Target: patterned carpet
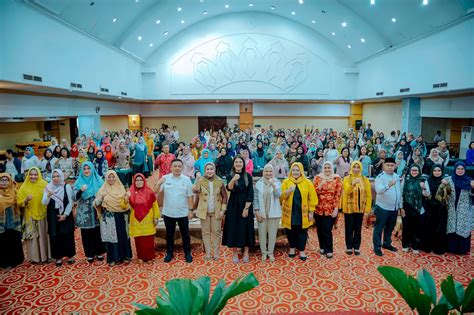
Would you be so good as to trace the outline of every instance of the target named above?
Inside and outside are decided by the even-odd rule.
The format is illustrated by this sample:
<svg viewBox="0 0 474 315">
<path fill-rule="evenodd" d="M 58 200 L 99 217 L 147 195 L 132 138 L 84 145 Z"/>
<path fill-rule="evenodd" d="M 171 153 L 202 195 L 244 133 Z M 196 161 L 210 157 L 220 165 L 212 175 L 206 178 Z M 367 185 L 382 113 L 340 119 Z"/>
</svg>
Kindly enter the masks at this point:
<svg viewBox="0 0 474 315">
<path fill-rule="evenodd" d="M 151 263 L 141 264 L 135 259 L 129 264 L 118 265 L 111 268 L 104 262 L 96 262 L 91 266 L 85 261 L 78 232 L 75 237 L 78 251 L 76 264 L 57 268 L 54 264 L 36 265 L 25 263 L 14 269 L 0 271 L 0 314 L 121 314 L 133 312 L 132 302 L 152 305 L 160 287 L 168 280 L 178 277 L 194 277 L 210 275 L 214 286 L 220 277 L 230 282 L 242 274 L 254 272 L 261 284 L 255 289 L 230 300 L 222 314 L 275 314 L 303 313 L 310 314 L 336 313 L 354 314 L 360 312 L 406 314 L 410 312 L 405 303 L 375 269 L 380 265 L 393 265 L 414 273 L 421 268 L 426 268 L 438 280 L 452 273 L 456 280 L 466 285 L 474 276 L 474 260 L 472 255 L 463 257 L 448 255 L 441 256 L 423 254 L 419 255 L 385 252 L 385 257 L 376 257 L 370 250 L 372 231 L 364 228 L 362 256 L 348 256 L 344 254 L 343 223 L 340 219 L 339 229 L 335 230 L 335 258 L 329 260 L 319 255 L 315 231 L 311 229 L 307 261 L 303 262 L 298 259 L 289 259 L 286 253 L 286 241 L 279 243 L 274 264 L 260 262 L 259 254 L 251 255 L 251 262 L 247 264 L 235 264 L 231 262 L 231 252 L 226 249 L 219 261 L 204 261 L 201 245 L 193 244 L 194 263 L 186 264 L 182 253 L 170 264 L 163 263 L 164 247 L 158 246 L 157 259 Z M 400 243 L 396 240 L 395 245 L 400 248 Z"/>
</svg>

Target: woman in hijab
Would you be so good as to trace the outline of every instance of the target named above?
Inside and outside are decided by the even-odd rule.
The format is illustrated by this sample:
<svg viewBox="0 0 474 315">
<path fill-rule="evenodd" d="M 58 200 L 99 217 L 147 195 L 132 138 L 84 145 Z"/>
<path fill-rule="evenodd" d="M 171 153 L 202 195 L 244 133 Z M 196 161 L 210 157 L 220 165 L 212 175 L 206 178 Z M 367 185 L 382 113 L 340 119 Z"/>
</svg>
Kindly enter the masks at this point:
<svg viewBox="0 0 474 315">
<path fill-rule="evenodd" d="M 235 150 L 233 149 L 233 145 L 231 141 L 229 141 L 226 145 L 227 151 L 227 155 L 231 157 L 232 158 L 234 158 L 236 154 Z"/>
<path fill-rule="evenodd" d="M 44 153 L 44 157 L 42 161 L 41 160 L 41 165 L 42 175 L 45 180 L 49 182 L 51 179 L 51 173 L 55 166 L 57 159 L 54 157 L 53 152 L 51 149 L 47 148 Z"/>
<path fill-rule="evenodd" d="M 55 158 L 59 159 L 61 156 L 61 147 L 60 145 L 56 145 L 53 151 L 53 154 Z"/>
<path fill-rule="evenodd" d="M 130 206 L 131 206 L 130 223 L 130 236 L 134 237 L 138 260 L 139 259 L 145 262 L 155 259 L 155 251 L 154 236 L 156 232 L 156 228 L 160 214 L 156 196 L 152 189 L 147 186 L 146 179 L 143 174 L 138 173 L 134 176 L 132 185 L 128 193 Z"/>
<path fill-rule="evenodd" d="M 42 199 L 45 187 L 48 183 L 42 178 L 41 172 L 38 167 L 33 167 L 28 171 L 24 182 L 19 189 L 17 196 L 17 203 L 19 207 L 25 208 L 23 216 L 23 238 L 25 241 L 27 257 L 31 262 L 38 263 L 47 262 L 51 257 L 47 223 L 46 218 L 46 206 L 42 204 Z"/>
<path fill-rule="evenodd" d="M 430 174 L 431 168 L 432 170 L 433 165 L 438 164 L 444 165 L 444 159 L 439 156 L 439 152 L 437 148 L 433 148 L 432 150 L 431 148 L 428 158 L 426 158 L 423 168 L 423 174 Z"/>
<path fill-rule="evenodd" d="M 329 258 L 333 258 L 333 242 L 332 229 L 338 215 L 340 204 L 340 200 L 342 193 L 342 179 L 336 174 L 334 174 L 334 165 L 328 161 L 323 163 L 323 171 L 314 178 L 314 189 L 315 187 L 319 199 L 319 203 L 316 208 L 314 215 L 317 230 L 317 234 L 320 245 L 320 253 Z"/>
<path fill-rule="evenodd" d="M 74 237 L 74 220 L 72 212 L 73 202 L 72 197 L 73 193 L 70 185 L 65 183 L 63 171 L 56 169 L 52 171 L 51 182 L 47 185 L 44 191 L 42 201 L 43 205 L 47 206 L 47 213 L 48 231 L 51 249 L 51 256 L 55 259 L 56 266 L 61 266 L 63 257 L 68 257 L 68 263 L 71 264 L 75 262 L 74 257 L 76 253 Z"/>
<path fill-rule="evenodd" d="M 297 151 L 296 159 L 295 162 L 298 162 L 302 164 L 305 172 L 305 174 L 309 174 L 309 161 L 308 156 L 304 153 L 304 149 L 302 146 L 298 146 Z"/>
<path fill-rule="evenodd" d="M 422 176 L 421 168 L 417 164 L 410 166 L 409 174 L 404 182 L 403 191 L 403 208 L 401 211 L 403 225 L 402 234 L 402 246 L 403 252 L 408 252 L 411 248 L 414 254 L 419 254 L 420 245 L 422 234 L 422 216 L 425 212 L 423 205 L 423 197 L 427 197 L 430 195 L 429 186 L 425 181 Z"/>
<path fill-rule="evenodd" d="M 35 154 L 33 147 L 27 147 L 24 152 L 24 155 L 22 159 L 21 170 L 22 173 L 24 173 L 29 169 L 32 167 L 41 167 L 41 164 L 38 158 Z"/>
<path fill-rule="evenodd" d="M 194 147 L 191 152 L 195 160 L 198 160 L 202 155 L 203 146 L 202 143 L 203 140 L 196 140 L 194 146 Z M 205 142 L 205 139 L 204 140 Z"/>
<path fill-rule="evenodd" d="M 135 145 L 135 149 L 132 156 L 133 162 L 133 174 L 141 173 L 144 174 L 148 172 L 148 149 L 146 145 L 143 137 L 140 137 L 137 144 Z"/>
<path fill-rule="evenodd" d="M 19 207 L 17 205 L 17 194 L 16 185 L 10 173 L 0 173 L 0 268 L 12 268 L 22 263 L 24 259 L 23 249 L 21 239 L 21 220 Z"/>
<path fill-rule="evenodd" d="M 267 163 L 271 161 L 274 157 L 276 153 L 276 144 L 275 142 L 271 142 L 268 147 L 265 156 L 266 154 L 266 161 Z"/>
<path fill-rule="evenodd" d="M 254 215 L 252 205 L 254 198 L 253 180 L 251 175 L 247 173 L 244 159 L 238 155 L 233 161 L 233 168 L 231 173 L 227 178 L 227 184 L 226 188 L 231 192 L 226 211 L 225 210 L 226 218 L 224 223 L 222 244 L 232 249 L 233 253 L 233 263 L 239 263 L 239 249 L 243 249 L 243 262 L 249 262 L 249 248 L 253 248 L 255 243 L 254 220 Z"/>
<path fill-rule="evenodd" d="M 129 169 L 130 167 L 130 151 L 127 147 L 125 143 L 125 140 L 120 140 L 118 147 L 118 148 L 115 154 L 116 158 L 116 168 L 121 169 Z"/>
<path fill-rule="evenodd" d="M 88 146 L 87 151 L 87 156 L 89 160 L 89 161 L 93 162 L 95 158 L 96 154 L 95 144 L 92 144 Z"/>
<path fill-rule="evenodd" d="M 287 161 L 284 157 L 284 155 L 282 151 L 277 149 L 276 153 L 274 157 L 274 158 L 268 163 L 272 165 L 275 177 L 279 179 L 285 179 L 289 173 L 289 166 Z"/>
<path fill-rule="evenodd" d="M 282 192 L 280 199 L 282 207 L 282 225 L 286 230 L 290 249 L 289 252 L 289 258 L 295 258 L 297 249 L 299 252 L 299 256 L 302 261 L 306 261 L 307 257 L 305 250 L 308 236 L 307 231 L 309 227 L 313 224 L 313 214 L 318 203 L 318 198 L 312 182 L 304 176 L 304 171 L 302 163 L 293 163 L 291 167 L 288 178 L 283 181 L 281 190 Z"/>
<path fill-rule="evenodd" d="M 108 170 L 108 163 L 103 154 L 102 150 L 98 150 L 95 156 L 94 162 L 93 162 L 95 169 L 96 169 L 99 176 L 104 177 L 104 176 Z"/>
<path fill-rule="evenodd" d="M 404 159 L 404 155 L 402 151 L 397 151 L 395 155 L 394 154 L 396 166 L 396 172 L 400 178 L 402 176 L 405 174 L 406 166 L 406 162 Z"/>
<path fill-rule="evenodd" d="M 309 173 L 311 177 L 312 178 L 322 172 L 322 168 L 324 160 L 324 152 L 322 148 L 317 148 L 316 152 L 312 158 L 310 160 L 310 171 Z"/>
<path fill-rule="evenodd" d="M 263 142 L 259 141 L 261 142 L 258 142 L 256 148 L 255 153 L 253 156 L 254 171 L 259 173 L 263 171 L 263 167 L 266 165 L 266 158 L 265 151 L 263 146 Z"/>
<path fill-rule="evenodd" d="M 266 261 L 267 257 L 271 262 L 275 261 L 274 252 L 275 245 L 279 224 L 282 214 L 280 202 L 281 190 L 281 184 L 279 180 L 274 177 L 273 168 L 270 164 L 266 164 L 263 170 L 263 177 L 255 184 L 254 205 L 254 211 L 258 224 L 258 228 L 259 242 L 262 255 L 262 261 Z"/>
<path fill-rule="evenodd" d="M 113 169 L 115 165 L 115 159 L 113 151 L 112 146 L 111 144 L 106 144 L 104 145 L 105 157 L 106 161 L 107 159 L 108 167 L 109 169 Z"/>
<path fill-rule="evenodd" d="M 193 192 L 199 194 L 199 201 L 196 212 L 196 216 L 200 218 L 202 231 L 202 238 L 205 250 L 205 259 L 210 260 L 213 253 L 213 259 L 217 260 L 220 254 L 221 230 L 221 220 L 227 208 L 227 192 L 223 180 L 216 175 L 216 167 L 214 163 L 208 162 L 204 168 L 205 170 L 204 177 L 199 177 L 196 181 L 193 188 Z"/>
<path fill-rule="evenodd" d="M 436 254 L 440 255 L 446 253 L 447 241 L 446 235 L 447 217 L 447 203 L 448 199 L 442 197 L 443 187 L 445 187 L 447 183 L 443 175 L 443 166 L 439 164 L 435 164 L 432 168 L 429 177 L 427 181 L 430 193 L 430 197 L 427 199 L 425 207 L 426 213 L 426 218 L 423 223 L 424 226 L 421 244 L 421 250 L 429 253 L 432 251 Z"/>
<path fill-rule="evenodd" d="M 372 206 L 372 196 L 370 183 L 367 177 L 362 174 L 363 166 L 360 161 L 355 161 L 351 164 L 351 168 L 349 176 L 345 177 L 343 181 L 342 209 L 344 214 L 345 230 L 346 254 L 350 255 L 353 253 L 356 255 L 360 255 L 361 236 L 361 231 L 364 213 L 370 213 Z"/>
<path fill-rule="evenodd" d="M 80 228 L 81 232 L 81 237 L 85 255 L 89 263 L 93 262 L 95 257 L 102 262 L 105 248 L 100 235 L 100 225 L 97 213 L 94 207 L 93 202 L 97 193 L 103 184 L 102 178 L 97 172 L 95 168 L 91 162 L 87 161 L 82 164 L 82 165 L 77 179 L 73 188 L 73 195 L 74 199 L 77 203 L 76 214 L 76 226 Z"/>
<path fill-rule="evenodd" d="M 471 231 L 473 227 L 472 216 L 472 197 L 474 193 L 474 181 L 466 175 L 466 165 L 462 162 L 457 162 L 455 165 L 455 169 L 448 181 L 452 192 L 448 201 L 448 215 L 447 228 L 448 246 L 447 251 L 450 253 L 462 255 L 469 253 L 471 245 Z"/>
<path fill-rule="evenodd" d="M 128 209 L 129 209 L 128 196 L 123 185 L 120 181 L 118 176 L 115 171 L 109 170 L 105 175 L 106 182 L 102 186 L 97 193 L 94 201 L 94 205 L 99 213 L 101 237 L 105 244 L 107 255 L 107 261 L 112 267 L 117 263 L 124 262 L 129 262 L 132 256 L 129 234 L 127 228 L 129 220 Z"/>
<path fill-rule="evenodd" d="M 183 149 L 183 153 L 177 157 L 183 162 L 183 168 L 182 173 L 192 179 L 195 177 L 195 167 L 194 169 L 195 162 L 194 158 L 192 154 L 189 146 L 185 146 Z"/>
<path fill-rule="evenodd" d="M 210 157 L 210 153 L 208 149 L 204 149 L 203 151 L 202 149 L 202 154 L 200 158 L 195 162 L 194 166 L 196 174 L 196 176 L 203 176 L 204 172 L 205 172 L 204 167 L 207 163 L 212 163 L 215 161 Z"/>
<path fill-rule="evenodd" d="M 240 154 L 243 159 L 245 163 L 246 168 L 246 172 L 251 175 L 253 174 L 254 170 L 254 166 L 253 162 L 250 158 L 250 155 L 249 150 L 245 150 L 245 148 L 243 151 L 242 149 Z"/>
<path fill-rule="evenodd" d="M 64 173 L 63 174 L 66 179 L 70 177 L 74 176 L 73 159 L 71 158 L 69 150 L 67 148 L 63 147 L 61 150 L 61 156 L 56 162 L 56 167 L 54 168 L 60 169 Z"/>
<path fill-rule="evenodd" d="M 218 175 L 221 179 L 225 179 L 231 173 L 232 169 L 233 162 L 232 157 L 228 156 L 228 151 L 225 147 L 220 149 L 220 154 L 215 163 L 216 165 L 216 169 L 217 177 Z"/>
</svg>

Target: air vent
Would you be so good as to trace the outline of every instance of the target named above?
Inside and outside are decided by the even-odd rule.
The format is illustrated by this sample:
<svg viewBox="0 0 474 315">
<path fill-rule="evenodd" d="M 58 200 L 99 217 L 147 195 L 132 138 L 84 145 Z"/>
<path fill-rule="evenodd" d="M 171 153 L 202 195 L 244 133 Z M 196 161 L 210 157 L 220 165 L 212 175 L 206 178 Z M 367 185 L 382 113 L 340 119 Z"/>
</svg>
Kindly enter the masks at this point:
<svg viewBox="0 0 474 315">
<path fill-rule="evenodd" d="M 22 117 L 14 117 L 11 119 L 16 120 L 24 120 L 24 118 Z"/>
<path fill-rule="evenodd" d="M 82 84 L 71 82 L 70 85 L 71 87 L 75 88 L 82 89 Z"/>
<path fill-rule="evenodd" d="M 127 96 L 127 92 L 121 92 L 122 97 L 123 96 Z"/>
<path fill-rule="evenodd" d="M 384 94 L 384 92 L 378 92 L 377 91 L 376 96 L 383 96 Z"/>
<path fill-rule="evenodd" d="M 433 88 L 438 88 L 447 87 L 448 85 L 448 84 L 446 81 L 445 83 L 441 83 L 433 84 Z"/>
<path fill-rule="evenodd" d="M 401 90 L 400 88 L 400 93 L 410 92 L 408 91 L 410 91 L 410 88 L 402 88 Z"/>
<path fill-rule="evenodd" d="M 33 80 L 38 82 L 42 82 L 42 77 L 37 76 L 33 76 Z"/>
<path fill-rule="evenodd" d="M 23 74 L 23 79 L 26 80 L 40 82 L 42 82 L 42 77 L 38 76 L 36 76 L 28 74 Z"/>
<path fill-rule="evenodd" d="M 100 88 L 101 92 L 105 92 L 108 93 L 109 91 L 109 89 L 105 88 L 101 88 L 103 87 Z"/>
</svg>

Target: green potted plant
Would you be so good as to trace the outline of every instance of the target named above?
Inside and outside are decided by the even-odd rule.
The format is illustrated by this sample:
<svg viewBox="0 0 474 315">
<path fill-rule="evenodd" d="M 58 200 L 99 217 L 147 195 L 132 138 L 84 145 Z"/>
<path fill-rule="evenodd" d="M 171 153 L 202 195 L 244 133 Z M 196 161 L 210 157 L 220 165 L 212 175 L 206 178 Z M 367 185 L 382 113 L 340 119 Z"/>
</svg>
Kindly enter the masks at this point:
<svg viewBox="0 0 474 315">
<path fill-rule="evenodd" d="M 205 276 L 195 280 L 183 278 L 170 280 L 165 285 L 166 291 L 161 287 L 160 294 L 156 299 L 157 308 L 152 308 L 145 305 L 133 303 L 139 309 L 134 312 L 140 315 L 166 315 L 170 314 L 195 315 L 216 315 L 224 308 L 228 300 L 233 297 L 248 291 L 254 288 L 259 284 L 253 273 L 249 273 L 246 277 L 235 279 L 227 288 L 224 280 L 220 279 L 210 299 L 210 277 Z"/>
<path fill-rule="evenodd" d="M 407 303 L 412 310 L 416 310 L 421 315 L 425 315 L 429 314 L 438 315 L 454 313 L 466 314 L 474 312 L 474 279 L 470 281 L 466 289 L 450 275 L 441 283 L 441 289 L 442 295 L 438 301 L 435 282 L 431 274 L 424 269 L 419 271 L 416 278 L 395 267 L 389 266 L 379 266 L 377 269 L 387 281 L 391 284 Z"/>
</svg>

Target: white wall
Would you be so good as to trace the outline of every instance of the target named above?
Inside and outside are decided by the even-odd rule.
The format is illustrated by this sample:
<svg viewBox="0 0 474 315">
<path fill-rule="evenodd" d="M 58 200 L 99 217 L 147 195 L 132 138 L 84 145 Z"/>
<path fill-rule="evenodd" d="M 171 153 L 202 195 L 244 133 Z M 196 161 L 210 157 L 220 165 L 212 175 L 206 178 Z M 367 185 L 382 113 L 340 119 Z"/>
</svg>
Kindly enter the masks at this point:
<svg viewBox="0 0 474 315">
<path fill-rule="evenodd" d="M 15 146 L 16 143 L 30 141 L 34 139 L 42 139 L 44 130 L 43 126 L 43 122 L 10 122 L 0 122 L 0 150 L 4 149 L 8 149 L 17 150 Z"/>
<path fill-rule="evenodd" d="M 409 94 L 413 94 L 442 91 L 447 89 L 451 90 L 473 88 L 474 84 L 474 18 L 472 17 L 461 23 L 404 46 L 386 52 L 358 63 L 359 75 L 357 94 L 357 99 L 372 98 L 376 97 L 376 92 L 383 91 L 385 96 L 391 96 L 400 95 L 399 88 L 410 88 Z M 432 84 L 448 82 L 448 88 L 433 89 Z"/>
<path fill-rule="evenodd" d="M 350 116 L 350 104 L 292 104 L 270 103 L 254 103 L 253 108 L 253 115 L 257 117 L 260 116 L 301 116 L 306 117 L 310 116 L 335 117 L 346 117 Z"/>
<path fill-rule="evenodd" d="M 261 125 L 261 128 L 269 129 L 268 128 L 271 124 L 274 129 L 284 128 L 287 129 L 299 129 L 303 130 L 307 128 L 311 129 L 312 128 L 321 130 L 325 128 L 332 128 L 338 131 L 346 131 L 348 128 L 348 117 L 326 117 L 306 117 L 256 117 L 254 120 L 254 125 Z"/>
<path fill-rule="evenodd" d="M 363 104 L 363 122 L 366 126 L 370 122 L 372 126 L 372 130 L 377 131 L 383 131 L 387 137 L 391 131 L 401 130 L 402 120 L 402 106 L 401 102 L 399 103 L 385 103 Z"/>
<path fill-rule="evenodd" d="M 141 78 L 140 63 L 120 52 L 104 45 L 93 39 L 57 21 L 42 14 L 20 1 L 0 1 L 0 9 L 3 13 L 0 30 L 2 34 L 0 61 L 1 65 L 0 79 L 17 82 L 23 82 L 23 73 L 43 76 L 43 85 L 68 89 L 71 82 L 83 83 L 83 91 L 96 92 L 100 91 L 100 85 L 109 89 L 111 95 L 120 95 L 121 90 L 127 92 L 129 97 L 141 98 Z M 33 85 L 32 81 L 25 81 Z"/>
<path fill-rule="evenodd" d="M 449 98 L 423 99 L 421 100 L 421 104 L 420 113 L 421 117 L 428 117 L 451 118 L 474 118 L 474 96 L 469 96 L 467 97 Z"/>
<path fill-rule="evenodd" d="M 110 130 L 123 130 L 128 129 L 128 116 L 102 116 L 101 119 L 101 131 Z"/>
</svg>

